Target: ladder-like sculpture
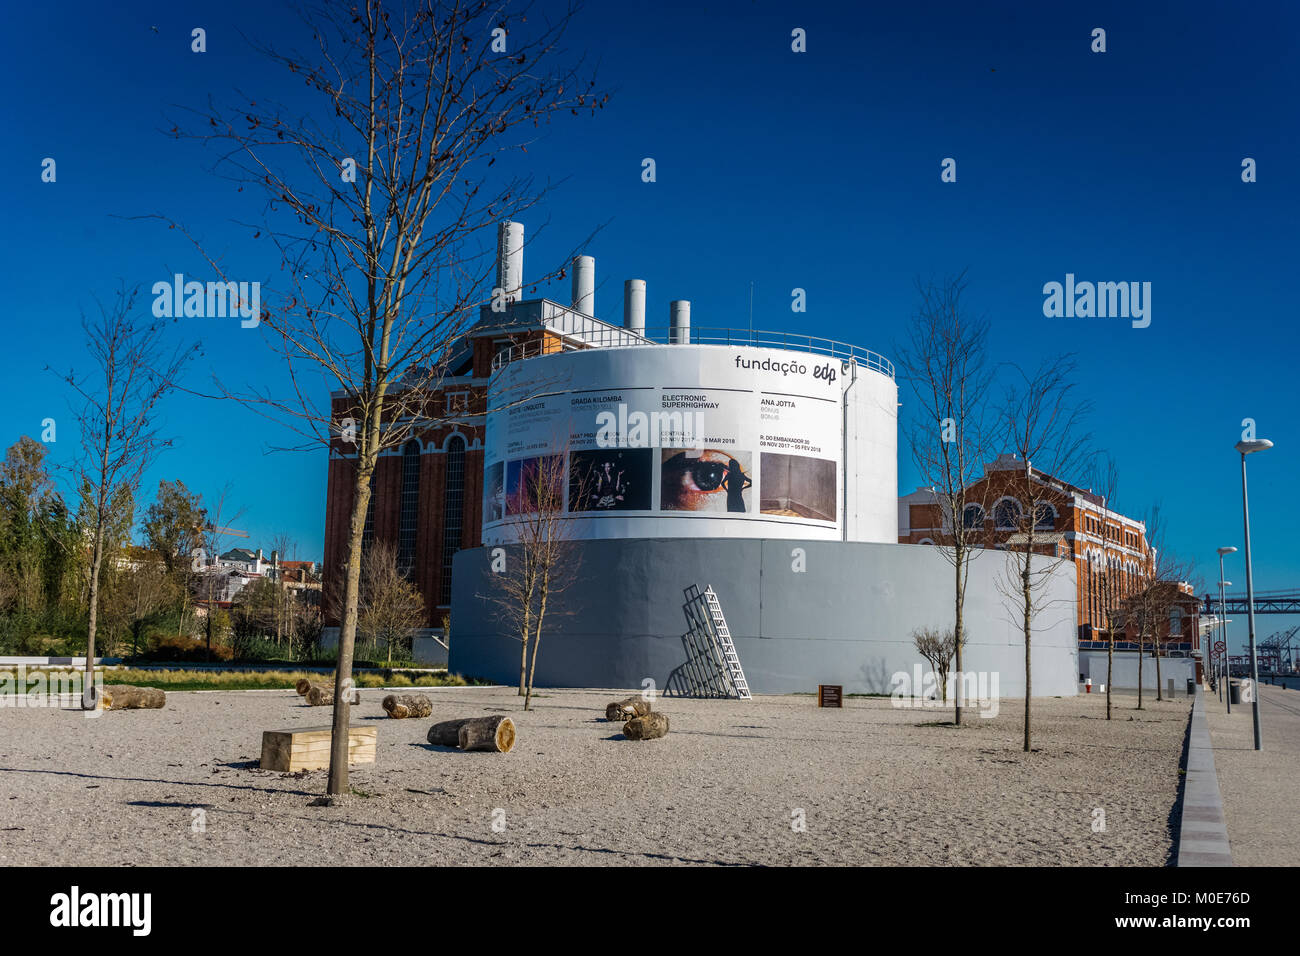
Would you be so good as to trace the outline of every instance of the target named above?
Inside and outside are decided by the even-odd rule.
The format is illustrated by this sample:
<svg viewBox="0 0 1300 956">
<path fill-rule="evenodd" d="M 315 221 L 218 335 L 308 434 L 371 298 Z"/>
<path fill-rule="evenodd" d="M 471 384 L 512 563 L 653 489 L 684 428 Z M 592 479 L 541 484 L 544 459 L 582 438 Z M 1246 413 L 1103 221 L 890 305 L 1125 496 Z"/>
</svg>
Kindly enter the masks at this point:
<svg viewBox="0 0 1300 956">
<path fill-rule="evenodd" d="M 753 699 L 717 596 L 709 585 L 702 593 L 697 585 L 691 585 L 684 592 L 687 599 L 683 606 L 689 631 L 682 637 L 688 660 L 671 674 L 665 694 L 699 697 L 734 697 L 744 700 Z"/>
</svg>

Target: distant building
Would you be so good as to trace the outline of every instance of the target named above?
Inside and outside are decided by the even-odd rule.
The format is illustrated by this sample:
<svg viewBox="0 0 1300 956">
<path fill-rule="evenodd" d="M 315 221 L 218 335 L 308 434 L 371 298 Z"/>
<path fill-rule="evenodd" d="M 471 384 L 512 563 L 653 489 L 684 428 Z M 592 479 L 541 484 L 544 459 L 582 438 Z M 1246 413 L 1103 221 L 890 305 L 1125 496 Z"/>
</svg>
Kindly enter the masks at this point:
<svg viewBox="0 0 1300 956">
<path fill-rule="evenodd" d="M 1111 634 L 1104 618 L 1106 589 L 1113 586 L 1118 605 L 1126 610 L 1127 627 L 1115 634 L 1117 650 L 1138 650 L 1135 602 L 1156 554 L 1147 544 L 1145 523 L 1116 512 L 1100 494 L 1030 468 L 1015 455 L 1003 454 L 984 466 L 983 477 L 968 487 L 968 498 L 981 504 L 968 504 L 963 520 L 967 529 L 982 529 L 982 547 L 1008 550 L 1023 544 L 1028 481 L 1040 487 L 1033 495 L 1044 499 L 1034 524 L 1037 552 L 1073 560 L 1077 573 L 1077 624 L 1080 651 L 1107 650 Z M 925 487 L 899 498 L 899 543 L 938 544 L 948 540 L 952 528 L 943 496 Z M 1159 626 L 1161 649 L 1167 656 L 1200 656 L 1197 600 L 1189 584 L 1163 581 L 1159 586 L 1176 589 L 1177 594 L 1157 602 L 1170 610 Z"/>
</svg>

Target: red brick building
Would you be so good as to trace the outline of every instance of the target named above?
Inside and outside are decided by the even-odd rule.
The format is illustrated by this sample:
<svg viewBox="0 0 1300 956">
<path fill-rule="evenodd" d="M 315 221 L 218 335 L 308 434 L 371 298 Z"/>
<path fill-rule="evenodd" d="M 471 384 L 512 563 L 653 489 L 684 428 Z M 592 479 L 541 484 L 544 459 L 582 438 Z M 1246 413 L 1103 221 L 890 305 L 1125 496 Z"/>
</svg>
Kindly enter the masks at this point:
<svg viewBox="0 0 1300 956">
<path fill-rule="evenodd" d="M 982 530 L 982 547 L 1000 549 L 1015 548 L 1025 528 L 1029 481 L 1034 483 L 1040 511 L 1034 523 L 1035 551 L 1074 561 L 1077 574 L 1077 620 L 1080 650 L 1104 650 L 1111 639 L 1104 616 L 1106 588 L 1111 587 L 1120 604 L 1130 605 L 1135 601 L 1155 557 L 1147 542 L 1145 524 L 1113 510 L 1102 496 L 1048 474 L 1027 469 L 1024 461 L 1006 453 L 984 467 L 984 476 L 968 487 L 968 503 L 964 517 L 965 527 Z M 941 544 L 952 534 L 946 504 L 933 490 L 922 488 L 899 499 L 899 543 Z M 1195 654 L 1200 651 L 1196 599 L 1189 584 L 1163 581 L 1160 585 L 1175 588 L 1186 598 L 1162 602 L 1172 606 L 1168 618 L 1158 625 L 1162 646 L 1170 654 Z M 1138 650 L 1136 623 L 1131 623 L 1117 636 L 1116 649 Z"/>
</svg>

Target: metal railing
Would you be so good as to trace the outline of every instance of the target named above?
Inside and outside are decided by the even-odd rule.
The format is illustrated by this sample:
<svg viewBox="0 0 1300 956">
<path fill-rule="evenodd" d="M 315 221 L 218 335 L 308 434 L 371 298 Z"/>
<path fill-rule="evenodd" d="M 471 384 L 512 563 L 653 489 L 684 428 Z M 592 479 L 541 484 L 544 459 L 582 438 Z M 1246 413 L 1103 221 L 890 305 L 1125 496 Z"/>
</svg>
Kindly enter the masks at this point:
<svg viewBox="0 0 1300 956">
<path fill-rule="evenodd" d="M 587 349 L 649 346 L 672 347 L 677 331 L 667 327 L 647 329 L 640 334 L 564 310 L 546 323 L 548 330 L 562 339 L 540 337 L 502 349 L 493 358 L 491 368 L 494 373 L 511 362 L 547 354 Z M 836 358 L 844 362 L 855 360 L 861 365 L 895 379 L 894 364 L 881 355 L 870 350 L 832 339 L 798 333 L 707 327 L 692 327 L 688 330 L 688 341 L 681 344 L 795 350 Z M 568 318 L 581 319 L 586 321 L 563 321 Z"/>
</svg>

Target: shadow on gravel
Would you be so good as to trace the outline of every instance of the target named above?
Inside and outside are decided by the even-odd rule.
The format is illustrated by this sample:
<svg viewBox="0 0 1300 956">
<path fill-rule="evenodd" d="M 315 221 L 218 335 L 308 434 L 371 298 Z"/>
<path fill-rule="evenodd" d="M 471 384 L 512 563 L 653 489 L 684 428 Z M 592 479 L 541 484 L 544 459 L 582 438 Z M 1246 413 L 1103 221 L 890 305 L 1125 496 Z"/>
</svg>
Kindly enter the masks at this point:
<svg viewBox="0 0 1300 956">
<path fill-rule="evenodd" d="M 188 781 L 168 780 L 157 778 L 127 777 L 90 774 L 67 771 L 0 767 L 0 773 L 33 774 L 40 774 L 109 781 L 160 784 L 168 784 L 183 787 L 207 787 L 248 791 L 286 793 L 314 797 L 314 793 L 296 790 L 284 790 L 251 785 L 198 781 L 192 780 Z M 274 774 L 281 779 L 288 774 Z"/>
</svg>

